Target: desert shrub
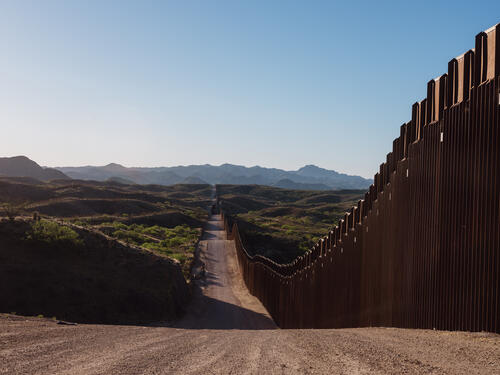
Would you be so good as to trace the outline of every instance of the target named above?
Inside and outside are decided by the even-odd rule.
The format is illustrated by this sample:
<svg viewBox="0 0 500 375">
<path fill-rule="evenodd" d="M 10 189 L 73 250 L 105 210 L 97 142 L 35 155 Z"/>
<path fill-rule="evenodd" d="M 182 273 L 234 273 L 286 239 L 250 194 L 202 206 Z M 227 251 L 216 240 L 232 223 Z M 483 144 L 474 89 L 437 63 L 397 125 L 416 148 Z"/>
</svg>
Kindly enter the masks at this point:
<svg viewBox="0 0 500 375">
<path fill-rule="evenodd" d="M 26 236 L 26 240 L 43 242 L 49 244 L 60 245 L 68 245 L 79 246 L 83 244 L 83 242 L 77 232 L 70 228 L 50 221 L 42 220 L 38 220 L 31 225 L 31 229 Z"/>
<path fill-rule="evenodd" d="M 113 222 L 109 225 L 118 230 L 126 230 L 128 229 L 127 225 L 124 224 L 120 222 Z M 107 224 L 103 224 L 103 226 L 105 225 Z"/>
<path fill-rule="evenodd" d="M 149 249 L 176 259 L 180 261 L 185 274 L 189 274 L 189 269 L 190 261 L 193 257 L 195 246 L 200 234 L 200 230 L 184 224 L 172 228 L 168 228 L 156 225 L 152 226 L 133 224 L 129 225 L 119 222 L 110 222 L 101 224 L 101 228 L 105 228 L 110 235 L 120 240 Z"/>
<path fill-rule="evenodd" d="M 178 237 L 174 237 L 164 241 L 164 242 L 168 244 L 168 247 L 177 247 L 183 244 L 183 238 Z"/>
<path fill-rule="evenodd" d="M 166 245 L 162 241 L 161 243 L 153 242 L 147 242 L 142 244 L 143 247 L 153 251 L 155 251 L 166 254 L 167 255 L 171 254 L 171 252 Z"/>
<path fill-rule="evenodd" d="M 119 239 L 128 243 L 132 243 L 137 245 L 141 245 L 144 241 L 145 243 L 146 238 L 139 233 L 133 230 L 125 230 L 119 229 L 119 230 L 114 231 L 113 236 Z"/>
<path fill-rule="evenodd" d="M 80 220 L 75 220 L 71 222 L 73 223 L 73 224 L 77 226 L 86 227 L 88 226 L 88 223 L 86 221 Z"/>
</svg>

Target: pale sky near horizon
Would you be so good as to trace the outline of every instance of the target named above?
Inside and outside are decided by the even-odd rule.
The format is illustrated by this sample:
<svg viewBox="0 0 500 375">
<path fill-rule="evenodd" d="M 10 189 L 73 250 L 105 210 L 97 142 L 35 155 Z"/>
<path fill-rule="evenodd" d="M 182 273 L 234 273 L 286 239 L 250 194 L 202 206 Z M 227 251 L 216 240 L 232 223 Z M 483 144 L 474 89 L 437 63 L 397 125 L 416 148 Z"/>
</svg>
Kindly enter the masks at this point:
<svg viewBox="0 0 500 375">
<path fill-rule="evenodd" d="M 366 1 L 124 1 L 4 1 L 0 1 L 0 156 L 26 155 L 40 164 L 50 166 L 104 165 L 112 161 L 127 166 L 162 166 L 227 163 L 293 169 L 309 164 L 371 178 L 392 148 L 392 140 L 399 134 L 399 126 L 410 119 L 412 103 L 425 97 L 427 81 L 447 71 L 448 60 L 474 47 L 474 35 L 500 21 L 500 1 Z"/>
</svg>

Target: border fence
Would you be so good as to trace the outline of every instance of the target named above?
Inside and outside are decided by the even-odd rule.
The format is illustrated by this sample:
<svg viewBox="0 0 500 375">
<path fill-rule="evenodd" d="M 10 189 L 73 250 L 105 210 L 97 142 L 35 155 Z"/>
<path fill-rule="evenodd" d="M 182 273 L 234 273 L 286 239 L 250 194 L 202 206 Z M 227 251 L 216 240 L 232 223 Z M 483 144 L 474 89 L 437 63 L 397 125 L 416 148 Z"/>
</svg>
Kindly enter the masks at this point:
<svg viewBox="0 0 500 375">
<path fill-rule="evenodd" d="M 499 286 L 500 264 L 500 24 L 476 35 L 475 48 L 448 62 L 448 73 L 430 81 L 427 86 L 427 98 L 413 105 L 411 121 L 401 126 L 400 136 L 393 141 L 393 147 L 362 200 L 346 214 L 340 222 L 308 252 L 288 264 L 278 264 L 262 256 L 251 256 L 244 247 L 236 224 L 225 218 L 226 231 L 235 241 L 240 268 L 249 291 L 260 299 L 278 325 L 283 328 L 324 328 L 378 326 L 500 332 Z"/>
</svg>

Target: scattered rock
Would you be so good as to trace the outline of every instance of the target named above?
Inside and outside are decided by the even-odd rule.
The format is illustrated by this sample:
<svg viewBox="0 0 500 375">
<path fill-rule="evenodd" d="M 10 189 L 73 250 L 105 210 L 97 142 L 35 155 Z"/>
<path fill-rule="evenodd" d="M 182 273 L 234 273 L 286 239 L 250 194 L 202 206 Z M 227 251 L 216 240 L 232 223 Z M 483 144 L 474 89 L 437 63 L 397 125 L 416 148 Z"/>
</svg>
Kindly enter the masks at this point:
<svg viewBox="0 0 500 375">
<path fill-rule="evenodd" d="M 76 326 L 77 324 L 78 323 L 64 321 L 60 320 L 56 322 L 58 323 L 56 324 L 63 325 L 69 325 Z"/>
</svg>

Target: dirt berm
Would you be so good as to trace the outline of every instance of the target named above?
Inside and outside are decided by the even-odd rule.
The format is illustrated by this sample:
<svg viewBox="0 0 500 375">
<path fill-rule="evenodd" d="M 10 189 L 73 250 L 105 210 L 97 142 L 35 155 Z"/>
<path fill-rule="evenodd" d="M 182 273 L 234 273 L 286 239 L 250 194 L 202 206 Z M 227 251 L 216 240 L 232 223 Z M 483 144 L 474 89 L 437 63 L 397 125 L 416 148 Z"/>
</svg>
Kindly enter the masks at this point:
<svg viewBox="0 0 500 375">
<path fill-rule="evenodd" d="M 29 223 L 22 221 L 10 222 L 4 219 L 0 224 L 0 312 L 15 312 L 22 315 L 53 317 L 74 322 L 124 324 L 171 320 L 177 318 L 182 314 L 189 299 L 189 290 L 179 266 L 171 260 L 112 241 L 98 234 L 81 231 L 80 236 L 83 240 L 83 245 L 77 246 L 37 243 L 24 240 L 25 234 L 29 229 Z"/>
</svg>

